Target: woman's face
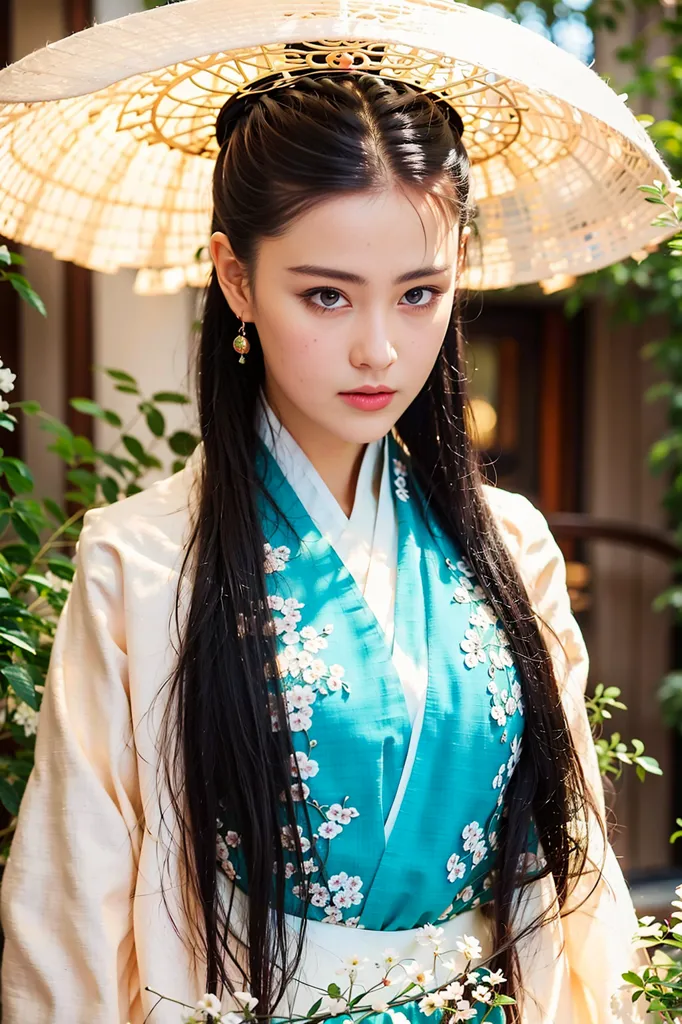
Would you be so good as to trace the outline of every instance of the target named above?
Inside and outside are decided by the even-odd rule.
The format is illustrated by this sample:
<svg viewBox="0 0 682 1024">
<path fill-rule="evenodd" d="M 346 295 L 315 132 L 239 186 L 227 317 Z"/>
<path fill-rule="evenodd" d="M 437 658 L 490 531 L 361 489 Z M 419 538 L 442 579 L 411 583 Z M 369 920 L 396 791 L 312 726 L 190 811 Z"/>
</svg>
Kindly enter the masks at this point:
<svg viewBox="0 0 682 1024">
<path fill-rule="evenodd" d="M 281 237 L 262 240 L 258 252 L 252 293 L 234 260 L 225 235 L 214 234 L 211 247 L 224 294 L 236 314 L 255 323 L 264 353 L 267 396 L 278 416 L 305 450 L 307 440 L 363 444 L 383 437 L 415 398 L 431 371 L 444 338 L 454 298 L 457 270 L 458 232 L 427 196 L 391 189 L 376 195 L 362 193 L 327 200 L 297 219 Z"/>
</svg>

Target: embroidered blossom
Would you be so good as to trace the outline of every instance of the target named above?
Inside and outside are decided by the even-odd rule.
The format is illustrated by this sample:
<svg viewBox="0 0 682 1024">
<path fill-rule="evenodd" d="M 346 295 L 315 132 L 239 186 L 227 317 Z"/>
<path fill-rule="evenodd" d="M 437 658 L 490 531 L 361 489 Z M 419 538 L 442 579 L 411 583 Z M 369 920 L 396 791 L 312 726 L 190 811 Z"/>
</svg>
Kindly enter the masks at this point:
<svg viewBox="0 0 682 1024">
<path fill-rule="evenodd" d="M 463 877 L 466 871 L 466 866 L 457 853 L 453 853 L 448 860 L 447 865 L 448 876 L 448 881 L 452 882 Z"/>
<path fill-rule="evenodd" d="M 291 553 L 289 548 L 285 546 L 280 546 L 274 549 L 269 543 L 265 543 L 264 548 L 264 572 L 268 574 L 284 570 Z"/>
</svg>

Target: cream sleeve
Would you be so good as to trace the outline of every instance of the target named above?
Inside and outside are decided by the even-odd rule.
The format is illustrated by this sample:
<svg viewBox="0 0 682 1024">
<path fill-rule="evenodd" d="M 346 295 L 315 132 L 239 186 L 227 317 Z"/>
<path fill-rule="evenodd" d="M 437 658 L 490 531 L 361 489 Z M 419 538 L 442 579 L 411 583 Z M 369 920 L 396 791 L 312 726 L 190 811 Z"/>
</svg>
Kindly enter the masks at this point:
<svg viewBox="0 0 682 1024">
<path fill-rule="evenodd" d="M 99 1024 L 125 1024 L 136 992 L 132 905 L 141 832 L 141 808 L 131 724 L 124 623 L 121 561 L 95 511 L 87 512 L 78 545 L 75 579 L 58 623 L 39 720 L 35 762 L 20 809 L 18 824 L 2 885 L 0 909 L 5 940 L 2 968 L 3 1024 L 25 1024 L 26 1020 Z"/>
<path fill-rule="evenodd" d="M 623 988 L 622 972 L 640 969 L 649 961 L 644 951 L 634 949 L 632 939 L 638 923 L 633 903 L 619 863 L 609 843 L 605 842 L 593 813 L 588 824 L 588 864 L 563 911 L 576 906 L 586 897 L 584 904 L 562 918 L 574 1003 L 581 1008 L 579 1020 L 596 1024 L 612 1024 L 643 1020 L 641 1004 L 632 1004 L 629 993 L 623 991 L 614 998 L 614 993 Z M 515 495 L 520 505 L 521 539 L 519 565 L 553 662 L 564 709 L 588 787 L 595 801 L 602 824 L 605 818 L 603 786 L 585 704 L 589 660 L 582 634 L 571 610 L 564 557 L 543 515 L 527 500 Z"/>
</svg>

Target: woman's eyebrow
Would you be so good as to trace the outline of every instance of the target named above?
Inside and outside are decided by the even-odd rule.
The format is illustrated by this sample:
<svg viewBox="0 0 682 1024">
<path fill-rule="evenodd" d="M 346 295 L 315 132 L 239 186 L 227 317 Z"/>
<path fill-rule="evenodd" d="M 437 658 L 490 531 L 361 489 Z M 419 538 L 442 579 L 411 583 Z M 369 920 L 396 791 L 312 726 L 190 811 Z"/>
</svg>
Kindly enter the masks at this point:
<svg viewBox="0 0 682 1024">
<path fill-rule="evenodd" d="M 312 265 L 305 264 L 286 268 L 289 272 L 302 275 L 314 276 L 340 280 L 359 285 L 365 285 L 369 282 L 363 277 L 352 272 Z M 430 265 L 406 272 L 395 279 L 393 284 L 399 284 L 428 276 L 449 272 L 451 268 L 449 265 L 441 266 Z"/>
</svg>

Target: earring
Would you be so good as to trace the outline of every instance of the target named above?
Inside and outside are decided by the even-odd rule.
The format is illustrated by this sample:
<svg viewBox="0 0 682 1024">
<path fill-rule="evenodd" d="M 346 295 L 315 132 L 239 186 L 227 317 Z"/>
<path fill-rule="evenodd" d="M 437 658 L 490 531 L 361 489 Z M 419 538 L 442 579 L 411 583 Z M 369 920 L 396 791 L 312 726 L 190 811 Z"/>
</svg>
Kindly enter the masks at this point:
<svg viewBox="0 0 682 1024">
<path fill-rule="evenodd" d="M 246 336 L 245 329 L 245 322 L 242 320 L 239 332 L 233 341 L 233 348 L 240 356 L 239 361 L 240 365 L 245 363 L 245 356 L 250 352 L 250 344 Z"/>
</svg>

